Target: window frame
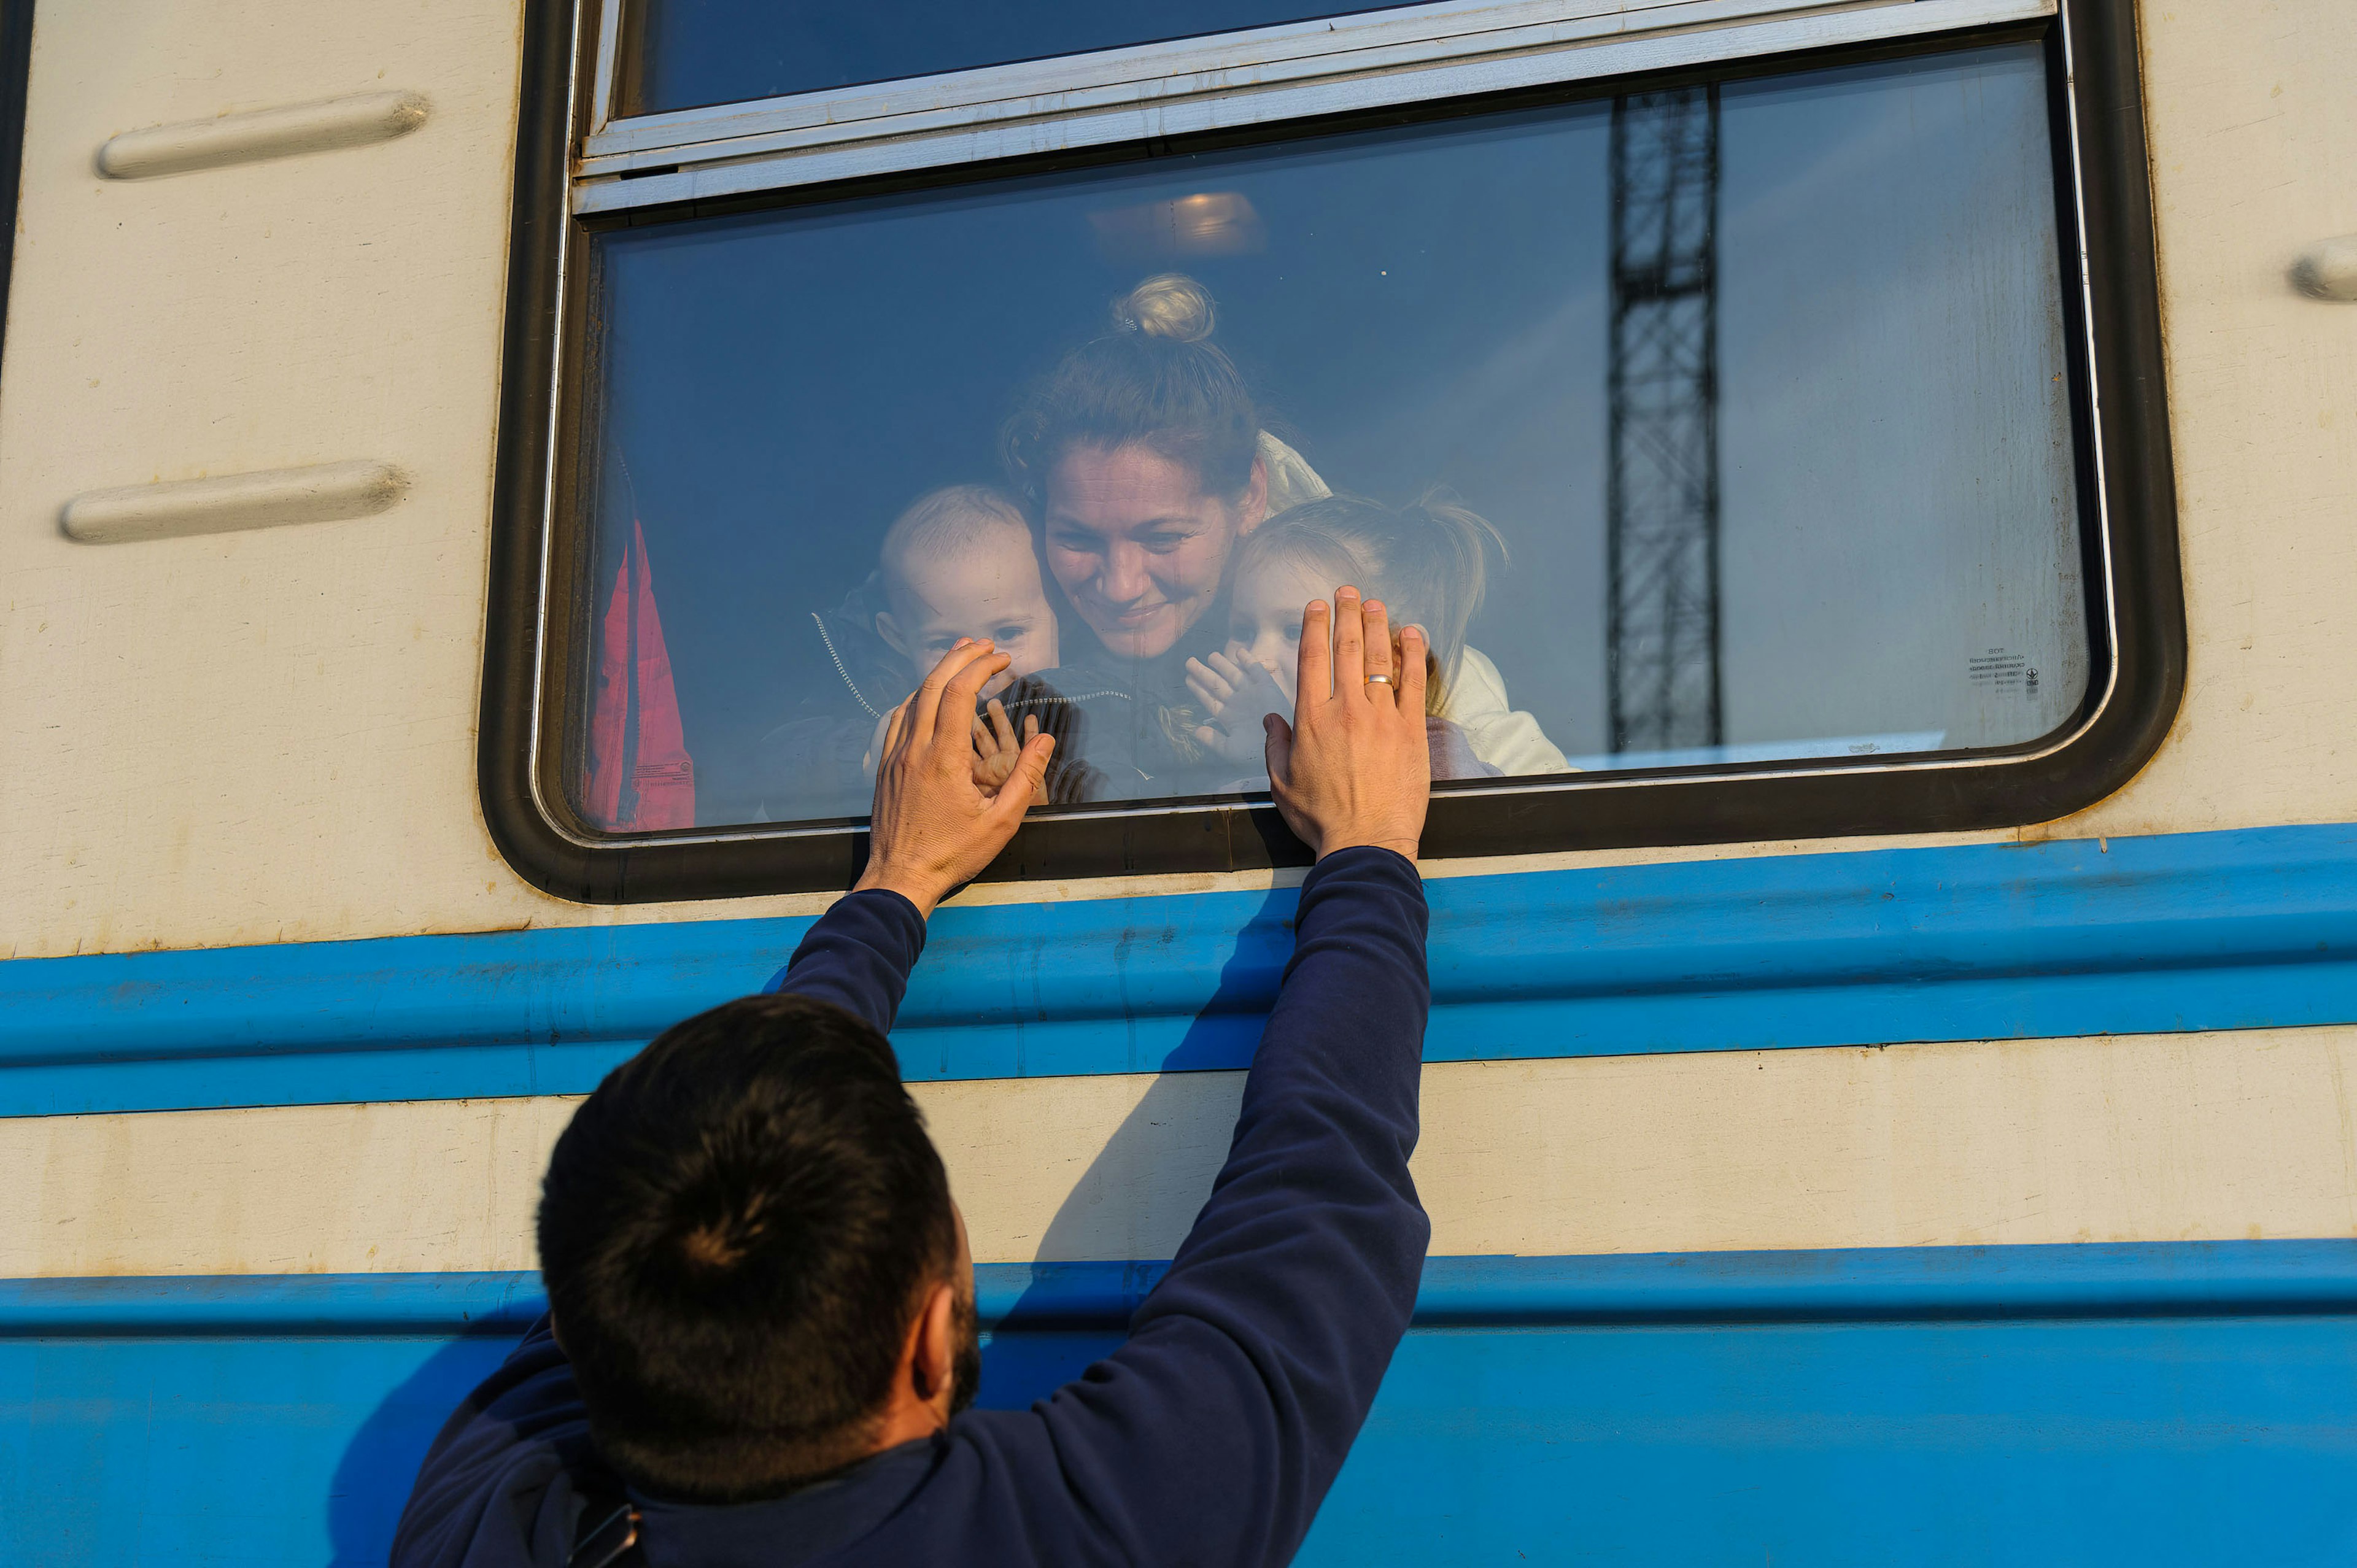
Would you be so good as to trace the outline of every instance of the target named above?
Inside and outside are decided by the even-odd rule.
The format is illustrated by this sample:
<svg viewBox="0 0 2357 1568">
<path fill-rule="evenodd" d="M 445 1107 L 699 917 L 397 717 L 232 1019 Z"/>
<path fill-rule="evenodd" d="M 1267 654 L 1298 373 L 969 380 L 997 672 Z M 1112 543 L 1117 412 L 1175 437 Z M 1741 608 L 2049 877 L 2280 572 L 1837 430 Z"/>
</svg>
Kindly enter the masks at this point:
<svg viewBox="0 0 2357 1568">
<path fill-rule="evenodd" d="M 952 164 L 964 165 L 1389 107 L 2046 18 L 2055 0 L 1869 0 L 1837 11 L 1797 0 L 1453 0 L 806 93 L 616 119 L 610 117 L 620 46 L 630 0 L 599 0 L 600 44 L 589 119 L 576 175 L 576 214 L 687 201 Z"/>
<path fill-rule="evenodd" d="M 572 444 L 593 379 L 585 361 L 588 231 L 1125 158 L 1140 141 L 1213 144 L 1460 113 L 1466 102 L 1557 102 L 2037 37 L 2047 50 L 2089 622 L 2091 691 L 2074 720 L 2047 738 L 2013 748 L 1878 762 L 1792 761 L 1557 776 L 1436 792 L 1422 850 L 1428 858 L 1986 829 L 2048 821 L 2093 803 L 2129 779 L 2164 740 L 2183 690 L 2187 649 L 2133 0 L 1886 0 L 1833 12 L 1776 0 L 1463 0 L 663 115 L 609 117 L 622 0 L 533 0 L 527 5 L 478 762 L 484 818 L 504 856 L 530 882 L 561 897 L 608 904 L 847 887 L 866 857 L 864 824 L 761 825 L 606 836 L 573 819 L 558 789 L 561 739 L 549 702 L 575 665 L 573 607 L 554 590 L 573 580 Z M 1110 803 L 1030 820 L 984 881 L 1265 868 L 1308 860 L 1265 800 L 1229 798 Z M 1275 76 L 1204 91 L 1197 74 L 1146 76 L 1214 57 Z M 1095 83 L 1114 102 L 1039 112 L 1057 81 Z"/>
<path fill-rule="evenodd" d="M 0 348 L 5 348 L 5 328 L 13 264 L 27 113 L 34 5 L 31 0 L 0 0 L 0 211 L 9 219 L 9 243 L 0 246 Z"/>
</svg>

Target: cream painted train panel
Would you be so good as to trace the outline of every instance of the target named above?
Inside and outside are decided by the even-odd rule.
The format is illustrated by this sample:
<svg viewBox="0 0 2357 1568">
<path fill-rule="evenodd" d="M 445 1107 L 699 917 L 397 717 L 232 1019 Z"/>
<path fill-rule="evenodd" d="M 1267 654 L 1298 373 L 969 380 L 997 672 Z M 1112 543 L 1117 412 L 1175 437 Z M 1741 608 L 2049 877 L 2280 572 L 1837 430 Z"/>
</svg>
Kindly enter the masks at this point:
<svg viewBox="0 0 2357 1568">
<path fill-rule="evenodd" d="M 0 416 L 0 518 L 16 543 L 0 567 L 11 609 L 0 643 L 0 721 L 23 751 L 5 780 L 1 940 L 18 956 L 676 918 L 686 909 L 573 908 L 521 884 L 489 843 L 476 801 L 473 745 L 519 33 L 515 8 L 436 5 L 430 27 L 365 5 L 306 6 L 300 28 L 274 27 L 274 6 L 163 7 L 124 2 L 40 17 Z M 2339 601 L 2350 567 L 2349 498 L 2357 477 L 2357 326 L 2291 288 L 2287 271 L 2305 246 L 2357 224 L 2345 81 L 2357 44 L 2330 1 L 2147 6 L 2145 46 L 2191 641 L 2189 691 L 2170 741 L 2131 789 L 2044 833 L 2155 832 L 2342 820 L 2357 786 L 2337 676 L 2357 650 Z M 415 489 L 373 519 L 108 549 L 68 543 L 57 520 L 74 495 L 119 485 L 362 458 L 400 464 Z M 191 119 L 397 88 L 434 106 L 419 130 L 384 144 L 145 179 L 106 179 L 95 157 L 110 136 Z M 807 911 L 823 898 L 730 902 L 727 912 Z"/>
<path fill-rule="evenodd" d="M 1415 1175 L 1440 1255 L 1650 1253 L 2357 1237 L 2357 1029 L 2317 1029 L 1429 1066 Z M 540 1174 L 575 1097 L 191 1112 L 0 1121 L 0 1181 L 27 1198 L 0 1218 L 0 1277 L 530 1270 Z M 1183 1238 L 1223 1158 L 1243 1075 L 1208 1072 L 935 1083 L 916 1088 L 983 1263 L 1168 1258 Z"/>
<path fill-rule="evenodd" d="M 0 718 L 21 762 L 5 784 L 6 937 L 17 954 L 500 926 L 533 913 L 485 841 L 471 799 L 473 733 L 519 59 L 517 5 L 48 5 L 38 16 L 0 426 L 0 518 L 10 537 Z M 393 510 L 361 520 L 108 547 L 69 542 L 59 516 L 74 496 L 115 487 L 354 460 L 397 464 L 411 488 Z M 142 178 L 105 178 L 96 158 L 109 138 L 164 124 L 385 91 L 416 92 L 429 107 L 417 129 L 389 142 Z"/>
</svg>

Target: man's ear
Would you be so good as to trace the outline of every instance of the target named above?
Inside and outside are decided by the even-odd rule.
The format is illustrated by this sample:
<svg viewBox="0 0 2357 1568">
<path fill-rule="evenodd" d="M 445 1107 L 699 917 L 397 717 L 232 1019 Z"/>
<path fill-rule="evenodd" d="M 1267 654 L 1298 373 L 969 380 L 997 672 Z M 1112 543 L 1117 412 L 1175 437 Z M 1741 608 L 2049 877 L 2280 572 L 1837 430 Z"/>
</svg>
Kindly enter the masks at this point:
<svg viewBox="0 0 2357 1568">
<path fill-rule="evenodd" d="M 930 1290 L 914 1326 L 910 1374 L 913 1391 L 921 1402 L 937 1408 L 942 1420 L 946 1421 L 955 1379 L 957 1342 L 954 1286 L 945 1280 Z"/>
<path fill-rule="evenodd" d="M 888 610 L 876 614 L 874 625 L 876 631 L 883 640 L 905 660 L 914 663 L 915 658 L 909 645 L 909 640 L 902 632 L 894 617 Z"/>
</svg>

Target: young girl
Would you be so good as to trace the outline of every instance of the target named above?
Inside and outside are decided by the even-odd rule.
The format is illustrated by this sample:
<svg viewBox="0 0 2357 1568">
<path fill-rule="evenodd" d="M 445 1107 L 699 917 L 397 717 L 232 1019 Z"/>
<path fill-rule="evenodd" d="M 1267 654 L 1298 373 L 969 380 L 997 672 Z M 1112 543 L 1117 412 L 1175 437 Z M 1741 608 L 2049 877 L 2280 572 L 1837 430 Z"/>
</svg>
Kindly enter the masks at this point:
<svg viewBox="0 0 2357 1568">
<path fill-rule="evenodd" d="M 1510 711 L 1496 667 L 1464 640 L 1484 591 L 1489 553 L 1506 556 L 1502 541 L 1489 521 L 1437 494 L 1398 511 L 1345 495 L 1309 501 L 1270 519 L 1241 542 L 1231 596 L 1229 639 L 1224 650 L 1188 663 L 1189 688 L 1211 722 L 1195 731 L 1197 741 L 1235 764 L 1254 763 L 1264 756 L 1263 714 L 1292 715 L 1302 607 L 1348 583 L 1386 605 L 1393 626 L 1421 625 L 1429 638 L 1432 663 L 1427 687 L 1427 728 L 1435 779 L 1495 777 L 1508 772 L 1563 771 L 1566 764 L 1529 714 Z"/>
</svg>

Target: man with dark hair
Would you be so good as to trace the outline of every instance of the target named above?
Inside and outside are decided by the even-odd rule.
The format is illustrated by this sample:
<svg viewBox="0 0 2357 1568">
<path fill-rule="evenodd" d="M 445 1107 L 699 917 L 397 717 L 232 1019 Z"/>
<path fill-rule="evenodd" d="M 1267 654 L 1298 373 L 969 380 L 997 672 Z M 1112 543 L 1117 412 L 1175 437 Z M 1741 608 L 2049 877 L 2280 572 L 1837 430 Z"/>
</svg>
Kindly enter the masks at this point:
<svg viewBox="0 0 2357 1568">
<path fill-rule="evenodd" d="M 943 1170 L 885 1040 L 937 900 L 980 871 L 1012 837 L 1053 749 L 1042 735 L 996 793 L 977 787 L 967 757 L 976 693 L 1008 662 L 986 643 L 960 644 L 892 718 L 878 774 L 869 865 L 857 887 L 815 924 L 769 994 L 731 1003 L 678 1025 L 605 1079 L 558 1141 L 544 1183 L 538 1237 L 552 1313 L 448 1421 L 423 1464 L 392 1552 L 402 1568 L 711 1568 L 787 1564 L 1284 1563 L 1295 1553 L 1362 1422 L 1410 1314 L 1429 1230 L 1406 1168 L 1416 1136 L 1418 1059 L 1428 1003 L 1422 886 L 1413 862 L 1428 800 L 1425 638 L 1346 588 L 1305 610 L 1296 719 L 1268 719 L 1269 764 L 1279 811 L 1318 857 L 1301 891 L 1296 950 L 1254 1063 L 1227 1162 L 1178 1258 L 1137 1311 L 1124 1348 L 1028 1412 L 969 1411 L 979 1370 L 971 1256 Z"/>
</svg>

